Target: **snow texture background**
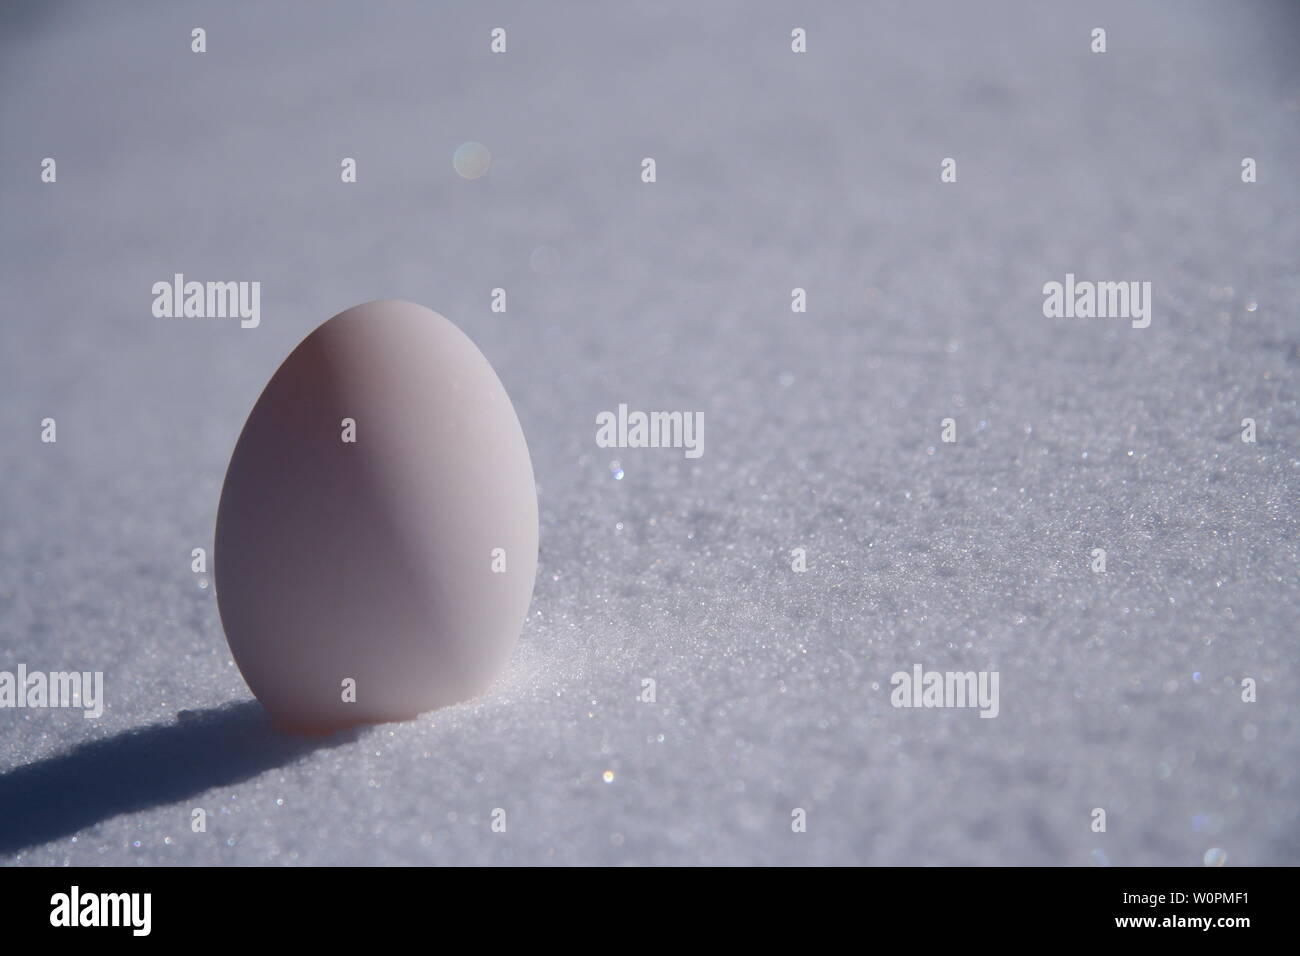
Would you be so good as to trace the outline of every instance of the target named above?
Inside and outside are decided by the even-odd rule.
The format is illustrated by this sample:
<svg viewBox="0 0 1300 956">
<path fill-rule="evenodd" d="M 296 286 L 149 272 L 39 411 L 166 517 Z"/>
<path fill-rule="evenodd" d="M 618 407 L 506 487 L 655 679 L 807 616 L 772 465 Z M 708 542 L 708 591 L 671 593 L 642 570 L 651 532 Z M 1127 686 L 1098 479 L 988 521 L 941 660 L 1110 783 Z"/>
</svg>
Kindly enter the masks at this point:
<svg viewBox="0 0 1300 956">
<path fill-rule="evenodd" d="M 19 864 L 1197 864 L 1215 847 L 1233 864 L 1300 864 L 1297 527 L 1300 346 L 1296 158 L 1300 153 L 1300 13 L 1292 3 L 1025 3 L 6 4 L 0 17 L 0 462 L 0 669 L 104 669 L 109 707 L 99 722 L 57 709 L 0 711 L 0 859 Z M 223 472 L 248 410 L 283 357 L 315 326 L 350 305 L 385 296 L 413 299 L 455 320 L 487 354 L 518 407 L 540 487 L 542 564 L 514 662 L 487 696 L 406 722 L 315 740 L 271 731 L 228 655 L 213 595 L 189 569 L 190 548 L 210 545 Z M 262 325 L 152 317 L 150 285 L 179 271 L 196 280 L 262 280 Z M 912 666 L 1001 672 L 1001 715 L 891 708 L 889 675 Z M 618 406 L 705 412 L 705 455 L 597 449 L 594 416 Z M 1154 283 L 1152 326 L 1136 331 L 1123 319 L 1044 319 L 1041 288 L 1065 277 Z M 464 141 L 486 143 L 493 159 L 484 179 L 459 179 L 450 158 Z M 508 28 L 509 53 L 488 52 L 492 27 Z M 57 418 L 58 444 L 39 443 L 39 419 Z M 1109 53 L 1088 52 L 1092 27 L 1107 28 Z M 1240 182 L 1241 157 L 1258 159 L 1259 183 Z M 343 156 L 358 159 L 359 183 L 339 182 Z M 492 287 L 508 289 L 508 314 L 489 312 Z M 39 182 L 42 157 L 57 158 L 58 184 Z M 790 53 L 792 27 L 807 28 L 809 53 Z M 208 53 L 190 53 L 191 27 L 208 30 Z M 944 156 L 958 159 L 957 184 L 938 182 Z M 658 183 L 640 182 L 641 157 L 657 158 Z M 192 807 L 209 811 L 208 833 L 190 833 Z M 638 701 L 643 676 L 657 680 L 657 704 Z M 1108 810 L 1108 833 L 1090 832 L 1091 808 Z M 793 287 L 807 288 L 808 314 L 790 312 Z M 790 571 L 793 547 L 808 548 L 808 573 Z M 1105 575 L 1088 568 L 1092 548 L 1110 552 Z M 1239 440 L 1243 417 L 1257 419 L 1258 444 Z M 792 808 L 807 809 L 808 833 L 791 833 Z M 1240 701 L 1245 676 L 1258 680 L 1258 703 Z M 488 828 L 495 807 L 508 811 L 505 835 Z M 951 415 L 959 443 L 938 441 Z"/>
</svg>

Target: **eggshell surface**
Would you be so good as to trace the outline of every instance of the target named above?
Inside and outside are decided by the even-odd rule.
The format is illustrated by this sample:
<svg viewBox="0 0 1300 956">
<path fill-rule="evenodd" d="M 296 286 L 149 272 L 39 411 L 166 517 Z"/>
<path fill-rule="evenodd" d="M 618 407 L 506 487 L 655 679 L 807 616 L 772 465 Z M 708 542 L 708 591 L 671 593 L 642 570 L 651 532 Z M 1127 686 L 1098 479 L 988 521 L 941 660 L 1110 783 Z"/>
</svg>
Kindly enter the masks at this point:
<svg viewBox="0 0 1300 956">
<path fill-rule="evenodd" d="M 251 412 L 232 454 L 219 504 L 214 549 L 214 578 L 220 614 L 234 658 L 252 691 L 280 724 L 322 730 L 361 723 L 403 719 L 480 693 L 501 670 L 514 648 L 531 599 L 538 552 L 537 496 L 530 456 L 513 404 L 482 352 L 447 318 L 411 302 L 389 300 L 365 303 L 337 315 L 308 335 L 275 372 Z"/>
</svg>

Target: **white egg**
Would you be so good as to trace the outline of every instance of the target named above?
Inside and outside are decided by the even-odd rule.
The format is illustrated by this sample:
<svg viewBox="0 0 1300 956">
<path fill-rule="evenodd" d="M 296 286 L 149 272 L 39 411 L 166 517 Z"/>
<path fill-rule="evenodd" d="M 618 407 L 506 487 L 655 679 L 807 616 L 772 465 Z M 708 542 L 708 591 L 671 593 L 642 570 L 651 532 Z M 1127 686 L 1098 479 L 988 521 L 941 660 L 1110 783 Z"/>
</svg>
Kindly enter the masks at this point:
<svg viewBox="0 0 1300 956">
<path fill-rule="evenodd" d="M 438 314 L 408 301 L 369 302 L 341 313 L 317 328 L 284 360 L 255 404 L 231 457 L 218 510 L 214 552 L 215 591 L 230 648 L 250 688 L 279 723 L 314 730 L 405 718 L 480 693 L 504 666 L 517 641 L 534 586 L 539 541 L 536 488 L 527 445 L 510 399 L 485 357 L 457 327 Z"/>
</svg>

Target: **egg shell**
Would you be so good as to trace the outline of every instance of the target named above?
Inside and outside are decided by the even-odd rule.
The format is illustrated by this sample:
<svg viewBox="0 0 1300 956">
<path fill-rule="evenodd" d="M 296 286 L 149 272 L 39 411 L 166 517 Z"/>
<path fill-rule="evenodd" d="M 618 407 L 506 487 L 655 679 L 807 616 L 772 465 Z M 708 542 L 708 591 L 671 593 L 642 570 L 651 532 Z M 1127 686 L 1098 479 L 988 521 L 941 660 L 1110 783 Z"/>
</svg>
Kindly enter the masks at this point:
<svg viewBox="0 0 1300 956">
<path fill-rule="evenodd" d="M 388 300 L 358 305 L 332 318 L 307 336 L 275 372 L 251 411 L 231 457 L 218 509 L 213 558 L 216 596 L 230 649 L 251 690 L 280 725 L 313 730 L 408 718 L 480 693 L 505 665 L 517 641 L 534 586 L 538 548 L 537 491 L 527 445 L 511 400 L 487 360 L 465 334 L 439 314 L 411 302 Z M 354 421 L 354 442 L 345 441 L 345 418 Z"/>
</svg>

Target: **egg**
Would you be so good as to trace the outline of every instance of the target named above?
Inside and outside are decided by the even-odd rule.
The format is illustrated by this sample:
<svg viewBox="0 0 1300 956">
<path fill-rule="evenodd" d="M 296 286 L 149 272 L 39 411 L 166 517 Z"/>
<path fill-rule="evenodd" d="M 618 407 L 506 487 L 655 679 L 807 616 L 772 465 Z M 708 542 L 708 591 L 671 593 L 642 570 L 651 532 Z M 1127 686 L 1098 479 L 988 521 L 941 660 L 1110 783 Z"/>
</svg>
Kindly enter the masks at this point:
<svg viewBox="0 0 1300 956">
<path fill-rule="evenodd" d="M 441 315 L 411 302 L 388 300 L 356 305 L 325 322 L 305 338 L 274 373 L 250 413 L 229 462 L 218 509 L 213 555 L 214 585 L 230 652 L 252 691 L 279 725 L 318 732 L 354 724 L 404 719 L 481 693 L 504 667 L 517 641 L 531 600 L 538 554 L 537 493 L 528 447 L 512 403 L 488 361 L 466 335 Z"/>
</svg>

